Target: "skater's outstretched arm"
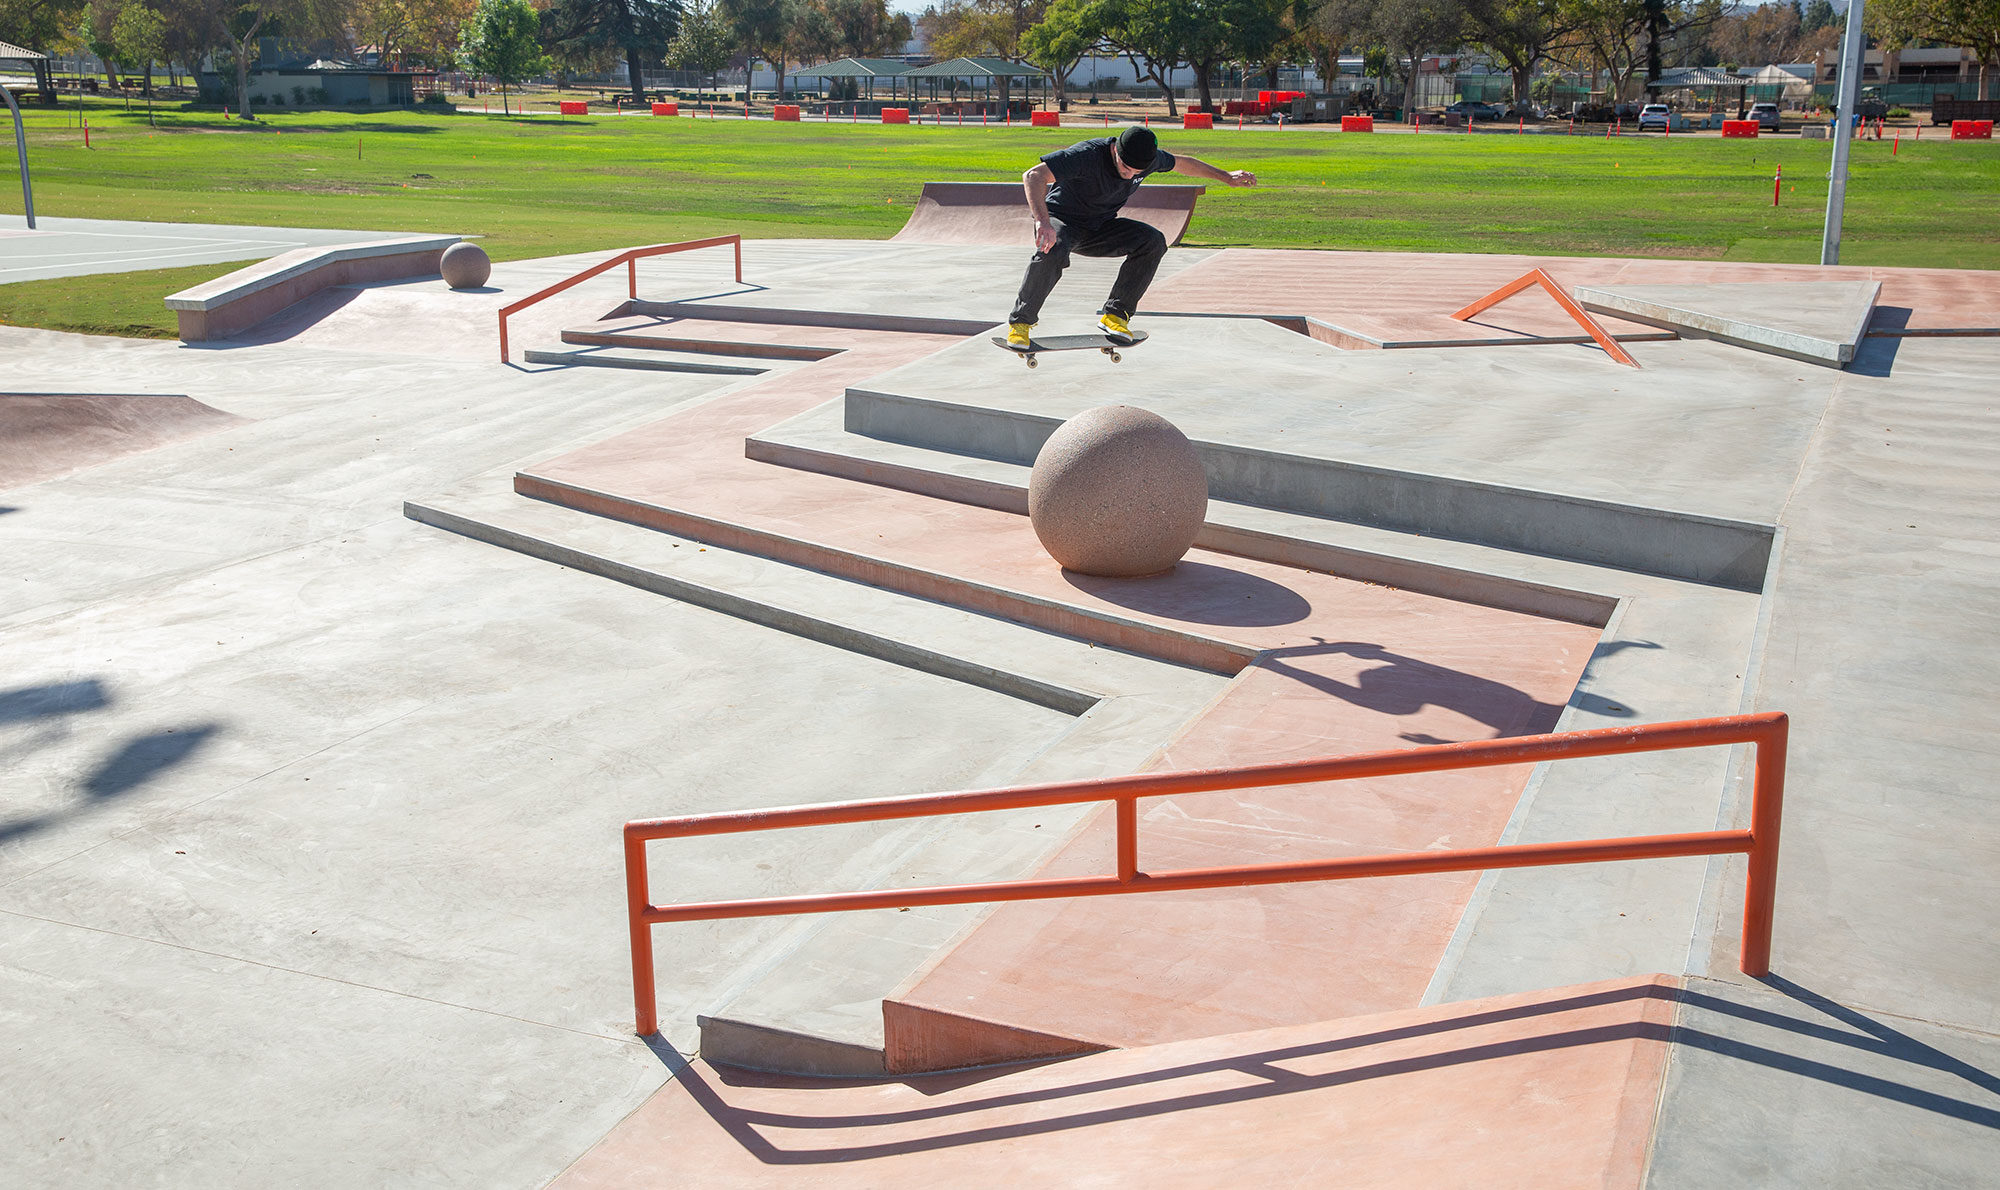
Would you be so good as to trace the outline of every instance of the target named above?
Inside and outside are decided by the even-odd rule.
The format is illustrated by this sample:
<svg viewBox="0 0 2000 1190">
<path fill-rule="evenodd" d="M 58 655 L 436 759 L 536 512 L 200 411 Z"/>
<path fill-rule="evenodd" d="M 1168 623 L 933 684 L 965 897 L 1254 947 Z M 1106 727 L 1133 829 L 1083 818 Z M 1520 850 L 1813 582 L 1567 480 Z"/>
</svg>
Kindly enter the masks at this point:
<svg viewBox="0 0 2000 1190">
<path fill-rule="evenodd" d="M 1057 242 L 1058 234 L 1050 218 L 1046 203 L 1046 196 L 1055 179 L 1053 172 L 1046 163 L 1039 163 L 1023 174 L 1024 190 L 1033 221 L 1037 251 L 1045 252 L 1051 250 Z"/>
<path fill-rule="evenodd" d="M 1191 156 L 1176 154 L 1174 172 L 1225 183 L 1231 186 L 1243 187 L 1254 186 L 1258 183 L 1255 175 L 1246 170 L 1225 171 Z"/>
</svg>

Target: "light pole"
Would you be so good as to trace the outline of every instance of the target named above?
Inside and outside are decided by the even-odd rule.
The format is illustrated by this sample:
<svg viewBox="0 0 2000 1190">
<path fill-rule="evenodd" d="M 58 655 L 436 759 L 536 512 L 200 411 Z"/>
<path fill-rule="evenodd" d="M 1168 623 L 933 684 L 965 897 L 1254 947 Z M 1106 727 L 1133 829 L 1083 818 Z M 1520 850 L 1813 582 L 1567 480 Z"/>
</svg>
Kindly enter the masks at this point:
<svg viewBox="0 0 2000 1190">
<path fill-rule="evenodd" d="M 18 160 L 23 192 L 26 227 L 31 230 L 37 228 L 33 205 L 23 123 L 19 107 L 9 88 L 0 85 L 0 95 L 4 95 L 6 102 L 12 113 L 16 135 Z"/>
<path fill-rule="evenodd" d="M 1833 132 L 1832 160 L 1820 263 L 1826 265 L 1838 265 L 1850 146 L 1855 131 L 1853 120 L 1864 63 L 1862 26 L 1863 0 L 1851 0 L 1846 12 L 1846 25 L 1839 71 L 1836 126 Z"/>
</svg>

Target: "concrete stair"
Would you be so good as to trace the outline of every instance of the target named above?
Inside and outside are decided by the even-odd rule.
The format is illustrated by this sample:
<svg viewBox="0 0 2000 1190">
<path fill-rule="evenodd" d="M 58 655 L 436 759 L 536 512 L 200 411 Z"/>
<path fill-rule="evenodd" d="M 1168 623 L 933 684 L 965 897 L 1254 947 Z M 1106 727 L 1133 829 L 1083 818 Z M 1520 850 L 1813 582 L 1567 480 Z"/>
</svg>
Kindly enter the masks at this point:
<svg viewBox="0 0 2000 1190">
<path fill-rule="evenodd" d="M 710 375 L 755 376 L 766 374 L 770 367 L 722 364 L 689 357 L 689 353 L 672 353 L 656 350 L 636 350 L 590 347 L 572 351 L 529 349 L 524 354 L 525 362 L 535 363 Z"/>
<path fill-rule="evenodd" d="M 1076 716 L 1072 726 L 1021 767 L 985 774 L 982 786 L 1126 774 L 1146 766 L 1167 740 L 1226 687 L 1226 678 L 1107 649 L 848 580 L 514 495 L 503 472 L 406 504 L 406 516 L 426 524 L 858 653 L 991 689 Z M 746 1067 L 829 1076 L 864 1077 L 885 1075 L 882 1001 L 908 982 L 981 915 L 982 906 L 960 906 L 800 918 L 779 946 L 700 1017 L 702 1052 L 713 1059 Z M 875 888 L 1023 878 L 1069 840 L 1093 807 L 1071 806 L 934 821 L 878 877 Z"/>
</svg>

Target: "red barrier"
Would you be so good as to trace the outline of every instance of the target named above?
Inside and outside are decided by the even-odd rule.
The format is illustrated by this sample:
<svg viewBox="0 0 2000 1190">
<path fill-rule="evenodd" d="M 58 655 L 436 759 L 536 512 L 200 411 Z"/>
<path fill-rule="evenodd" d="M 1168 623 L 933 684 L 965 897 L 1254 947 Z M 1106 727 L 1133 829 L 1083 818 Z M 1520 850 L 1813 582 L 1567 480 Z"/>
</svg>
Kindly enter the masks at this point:
<svg viewBox="0 0 2000 1190">
<path fill-rule="evenodd" d="M 1343 115 L 1341 119 L 1341 132 L 1373 132 L 1373 117 L 1368 115 Z"/>
<path fill-rule="evenodd" d="M 657 116 L 679 116 L 679 104 L 672 102 L 656 102 L 651 105 L 652 115 Z"/>
<path fill-rule="evenodd" d="M 1745 138 L 1756 139 L 1759 134 L 1759 126 L 1756 120 L 1723 120 L 1722 125 L 1722 137 L 1727 138 Z"/>
<path fill-rule="evenodd" d="M 1992 139 L 1993 120 L 1952 120 L 1950 140 Z"/>
<path fill-rule="evenodd" d="M 1061 114 L 1056 111 L 1044 111 L 1038 110 L 1031 113 L 1031 127 L 1061 127 Z"/>
<path fill-rule="evenodd" d="M 561 101 L 559 107 L 560 115 L 583 115 L 588 114 L 588 103 L 584 101 Z"/>
<path fill-rule="evenodd" d="M 881 124 L 906 124 L 910 122 L 908 108 L 884 108 L 881 112 Z"/>
<path fill-rule="evenodd" d="M 774 121 L 793 122 L 799 121 L 801 109 L 798 105 L 791 105 L 779 104 L 774 107 Z"/>
<path fill-rule="evenodd" d="M 1213 115 L 1209 113 L 1188 112 L 1183 114 L 1183 129 L 1213 130 Z"/>
</svg>

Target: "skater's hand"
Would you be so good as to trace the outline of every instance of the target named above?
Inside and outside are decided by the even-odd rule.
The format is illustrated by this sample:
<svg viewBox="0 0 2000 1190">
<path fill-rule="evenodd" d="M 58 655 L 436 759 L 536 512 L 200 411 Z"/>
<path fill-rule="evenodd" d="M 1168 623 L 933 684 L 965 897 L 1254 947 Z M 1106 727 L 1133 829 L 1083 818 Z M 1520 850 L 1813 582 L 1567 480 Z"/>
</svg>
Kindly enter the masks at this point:
<svg viewBox="0 0 2000 1190">
<path fill-rule="evenodd" d="M 1038 252 L 1047 252 L 1053 249 L 1058 239 L 1058 233 L 1053 223 L 1047 220 L 1037 220 L 1035 224 L 1035 241 Z"/>
<path fill-rule="evenodd" d="M 1257 180 L 1254 174 L 1248 171 L 1236 170 L 1228 172 L 1226 179 L 1229 186 L 1236 187 L 1250 187 L 1257 185 Z"/>
</svg>

